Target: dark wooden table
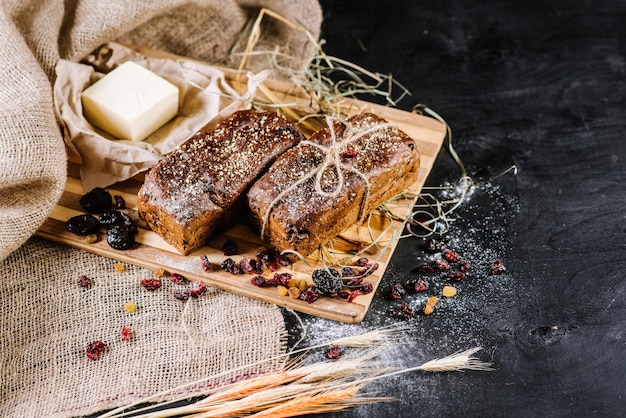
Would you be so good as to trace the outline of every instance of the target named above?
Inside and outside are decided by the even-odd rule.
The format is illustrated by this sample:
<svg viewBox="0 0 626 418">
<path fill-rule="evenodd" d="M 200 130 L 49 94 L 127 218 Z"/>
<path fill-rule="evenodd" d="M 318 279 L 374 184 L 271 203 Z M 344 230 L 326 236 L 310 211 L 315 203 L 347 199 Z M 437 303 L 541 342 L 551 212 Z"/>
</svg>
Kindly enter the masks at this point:
<svg viewBox="0 0 626 418">
<path fill-rule="evenodd" d="M 471 416 L 613 417 L 626 415 L 626 170 L 626 3 L 622 1 L 538 1 L 516 2 L 440 0 L 434 1 L 323 1 L 325 52 L 381 73 L 390 74 L 413 93 L 397 105 L 409 111 L 417 104 L 426 104 L 447 120 L 453 131 L 453 144 L 476 188 L 457 211 L 446 238 L 459 253 L 472 261 L 471 275 L 456 284 L 460 293 L 427 317 L 418 315 L 408 321 L 407 344 L 395 349 L 388 358 L 404 368 L 475 345 L 485 347 L 477 356 L 494 363 L 495 371 L 433 374 L 415 373 L 380 381 L 368 388 L 380 395 L 397 397 L 398 401 L 358 407 L 336 416 L 407 416 L 426 417 Z M 370 313 L 360 326 L 342 325 L 305 316 L 310 341 L 320 341 L 336 332 L 346 334 L 398 322 L 392 313 L 396 303 L 387 298 L 391 284 L 416 274 L 414 269 L 424 258 L 421 238 L 402 239 Z M 433 187 L 459 182 L 460 170 L 450 153 L 443 150 L 426 185 Z M 507 268 L 505 274 L 491 277 L 487 272 L 490 261 L 499 257 Z M 416 304 L 420 295 L 405 295 L 405 300 Z M 441 278 L 432 278 L 433 286 L 442 286 Z M 514 165 L 518 171 L 501 174 Z"/>
</svg>

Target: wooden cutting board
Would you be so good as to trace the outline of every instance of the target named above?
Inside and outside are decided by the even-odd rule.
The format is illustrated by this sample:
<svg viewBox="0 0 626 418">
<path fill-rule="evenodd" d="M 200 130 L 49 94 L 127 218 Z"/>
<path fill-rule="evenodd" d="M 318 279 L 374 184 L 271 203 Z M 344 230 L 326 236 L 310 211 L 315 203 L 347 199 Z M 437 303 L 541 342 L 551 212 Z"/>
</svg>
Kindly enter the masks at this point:
<svg viewBox="0 0 626 418">
<path fill-rule="evenodd" d="M 238 242 L 239 254 L 230 257 L 237 261 L 243 257 L 254 258 L 258 250 L 264 244 L 253 230 L 242 224 L 236 224 L 212 240 L 204 247 L 185 257 L 154 233 L 141 225 L 135 247 L 124 251 L 114 250 L 107 243 L 103 232 L 98 242 L 88 244 L 84 237 L 68 232 L 65 228 L 65 223 L 70 217 L 84 213 L 78 202 L 81 195 L 85 193 L 78 175 L 77 167 L 70 164 L 67 183 L 61 199 L 53 212 L 36 233 L 40 237 L 56 242 L 85 250 L 110 258 L 155 270 L 159 268 L 178 273 L 191 280 L 201 280 L 207 284 L 227 291 L 268 302 L 312 315 L 347 323 L 357 323 L 363 320 L 370 305 L 400 236 L 404 231 L 404 221 L 391 219 L 378 211 L 372 214 L 367 224 L 351 226 L 330 244 L 332 250 L 324 253 L 324 260 L 345 261 L 355 251 L 372 241 L 372 236 L 377 237 L 378 246 L 362 255 L 379 264 L 379 268 L 364 280 L 373 284 L 374 292 L 356 297 L 352 302 L 336 297 L 323 296 L 313 303 L 280 295 L 275 287 L 258 287 L 251 284 L 252 274 L 232 275 L 218 268 L 226 257 L 222 250 L 223 243 L 229 238 Z M 416 199 L 432 167 L 444 140 L 446 131 L 445 125 L 431 118 L 416 114 L 357 100 L 349 100 L 355 111 L 370 111 L 394 123 L 416 141 L 421 157 L 421 165 L 417 182 L 410 188 L 411 196 L 388 203 L 388 207 L 400 219 L 404 219 L 410 214 Z M 142 175 L 107 188 L 112 195 L 120 194 L 126 200 L 127 212 L 137 219 L 136 195 L 142 183 Z M 308 256 L 305 261 L 299 261 L 277 272 L 290 271 L 295 278 L 311 282 L 311 272 L 323 265 L 322 254 L 317 252 Z M 206 255 L 214 267 L 210 272 L 204 272 L 200 255 Z M 283 94 L 286 88 L 282 83 L 268 84 L 274 93 Z M 268 279 L 272 274 L 266 271 L 265 275 Z"/>
</svg>

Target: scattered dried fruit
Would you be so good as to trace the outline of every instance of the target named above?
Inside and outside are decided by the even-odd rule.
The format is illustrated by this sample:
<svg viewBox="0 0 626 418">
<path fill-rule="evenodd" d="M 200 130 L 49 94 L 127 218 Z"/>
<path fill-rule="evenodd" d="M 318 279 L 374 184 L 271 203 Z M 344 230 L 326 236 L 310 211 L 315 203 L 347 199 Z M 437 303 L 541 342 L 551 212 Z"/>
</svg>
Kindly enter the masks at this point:
<svg viewBox="0 0 626 418">
<path fill-rule="evenodd" d="M 190 292 L 188 288 L 187 290 L 185 287 L 185 289 L 173 291 L 173 296 L 177 299 L 183 301 L 184 301 L 188 300 L 190 296 Z"/>
<path fill-rule="evenodd" d="M 450 265 L 449 262 L 443 259 L 436 259 L 434 262 L 436 267 L 438 271 L 442 272 L 447 271 L 450 269 Z"/>
<path fill-rule="evenodd" d="M 65 228 L 70 232 L 81 235 L 89 235 L 98 232 L 101 226 L 97 218 L 90 214 L 82 214 L 70 218 L 66 223 Z"/>
<path fill-rule="evenodd" d="M 277 288 L 277 290 L 280 296 L 286 296 L 288 293 L 288 288 L 282 285 L 278 285 Z"/>
<path fill-rule="evenodd" d="M 107 230 L 107 243 L 113 248 L 117 250 L 125 250 L 131 248 L 135 241 L 134 232 L 127 226 L 123 224 L 114 225 Z"/>
<path fill-rule="evenodd" d="M 391 300 L 398 300 L 402 298 L 405 295 L 406 291 L 403 286 L 400 282 L 395 282 L 391 287 L 389 296 Z"/>
<path fill-rule="evenodd" d="M 79 203 L 82 208 L 88 212 L 93 213 L 100 213 L 110 209 L 112 202 L 112 198 L 109 192 L 100 187 L 96 187 L 89 192 L 84 195 L 79 199 Z"/>
<path fill-rule="evenodd" d="M 208 272 L 212 270 L 212 265 L 206 254 L 202 254 L 200 257 L 201 261 L 201 265 L 204 272 Z"/>
<path fill-rule="evenodd" d="M 120 195 L 114 195 L 115 207 L 117 209 L 123 209 L 126 207 L 126 203 L 124 198 Z"/>
<path fill-rule="evenodd" d="M 466 275 L 462 272 L 460 272 L 452 271 L 448 273 L 448 276 L 451 280 L 460 281 L 464 280 Z"/>
<path fill-rule="evenodd" d="M 238 254 L 239 250 L 238 249 L 238 245 L 233 239 L 229 238 L 224 242 L 223 246 L 222 244 L 222 249 L 225 256 L 229 256 Z"/>
<path fill-rule="evenodd" d="M 81 275 L 79 279 L 79 283 L 80 287 L 86 288 L 90 288 L 92 284 L 92 280 L 87 276 L 85 275 Z"/>
<path fill-rule="evenodd" d="M 430 254 L 438 253 L 442 251 L 446 248 L 447 244 L 443 241 L 437 240 L 433 238 L 428 238 L 430 239 L 427 239 L 424 245 L 424 251 L 427 253 L 432 253 Z"/>
<path fill-rule="evenodd" d="M 170 273 L 169 279 L 171 283 L 181 285 L 187 283 L 187 279 L 182 275 L 178 273 L 172 272 L 174 273 Z"/>
<path fill-rule="evenodd" d="M 415 284 L 415 291 L 419 293 L 426 291 L 428 288 L 429 287 L 428 282 L 422 279 L 418 279 L 416 283 Z"/>
<path fill-rule="evenodd" d="M 135 313 L 137 309 L 135 302 L 131 301 L 127 301 L 124 305 L 124 310 L 128 313 Z"/>
<path fill-rule="evenodd" d="M 408 320 L 409 319 L 413 316 L 413 310 L 410 305 L 406 302 L 401 302 L 396 308 L 394 313 L 397 318 Z"/>
<path fill-rule="evenodd" d="M 189 290 L 190 296 L 195 297 L 195 298 L 203 296 L 207 291 L 207 286 L 201 281 L 197 280 L 192 282 L 189 288 Z"/>
<path fill-rule="evenodd" d="M 117 272 L 124 272 L 126 268 L 125 268 L 124 264 L 120 263 L 116 263 L 114 267 Z"/>
<path fill-rule="evenodd" d="M 343 352 L 341 348 L 337 346 L 332 346 L 327 349 L 324 353 L 324 355 L 327 359 L 332 360 L 336 360 L 340 359 L 343 355 Z"/>
<path fill-rule="evenodd" d="M 258 276 L 254 276 L 251 280 L 251 283 L 255 286 L 262 286 L 265 282 L 265 280 L 263 276 L 261 275 L 256 275 Z"/>
<path fill-rule="evenodd" d="M 149 279 L 145 279 L 141 280 L 141 286 L 143 286 L 146 290 L 151 291 L 152 291 L 156 290 L 161 287 L 162 283 L 160 279 L 154 278 L 147 278 Z"/>
<path fill-rule="evenodd" d="M 320 296 L 320 292 L 318 291 L 314 285 L 310 285 L 301 293 L 299 298 L 308 302 L 308 303 L 312 303 L 316 301 Z"/>
<path fill-rule="evenodd" d="M 107 344 L 99 340 L 96 340 L 87 346 L 86 354 L 88 358 L 92 360 L 96 360 L 100 359 L 102 355 L 107 348 Z"/>
<path fill-rule="evenodd" d="M 220 265 L 221 269 L 233 275 L 236 275 L 240 273 L 240 265 L 231 258 L 227 258 Z"/>
<path fill-rule="evenodd" d="M 335 294 L 342 290 L 343 285 L 340 273 L 336 270 L 332 268 L 328 267 L 314 270 L 312 274 L 312 279 L 314 284 L 319 291 L 325 294 L 330 295 Z"/>
<path fill-rule="evenodd" d="M 301 293 L 300 289 L 297 287 L 293 286 L 288 288 L 288 293 L 290 297 L 294 299 L 298 299 Z"/>
<path fill-rule="evenodd" d="M 423 312 L 425 315 L 429 315 L 433 313 L 434 309 L 434 307 L 438 301 L 438 299 L 436 296 L 432 296 L 428 298 L 424 307 Z"/>
<path fill-rule="evenodd" d="M 506 268 L 503 263 L 499 259 L 495 259 L 492 264 L 490 268 L 490 274 L 493 275 L 499 275 L 505 272 Z"/>
<path fill-rule="evenodd" d="M 451 286 L 444 286 L 442 290 L 442 296 L 450 298 L 455 296 L 457 292 L 457 290 L 455 287 Z"/>
<path fill-rule="evenodd" d="M 121 337 L 122 341 L 129 341 L 131 338 L 133 334 L 133 331 L 127 326 L 123 326 L 121 330 Z"/>
<path fill-rule="evenodd" d="M 94 233 L 92 234 L 90 234 L 86 235 L 85 240 L 88 244 L 92 244 L 97 242 L 99 238 L 98 239 L 98 234 Z"/>
<path fill-rule="evenodd" d="M 459 256 L 457 252 L 453 250 L 447 250 L 443 252 L 443 256 L 445 260 L 446 260 L 449 262 L 454 262 L 458 261 Z"/>
<path fill-rule="evenodd" d="M 100 214 L 98 219 L 101 225 L 105 228 L 109 228 L 115 225 L 124 223 L 124 219 L 123 215 L 120 211 L 114 210 L 106 210 Z"/>
<path fill-rule="evenodd" d="M 158 267 L 154 272 L 155 277 L 157 278 L 161 278 L 165 275 L 166 271 L 163 267 Z"/>
</svg>

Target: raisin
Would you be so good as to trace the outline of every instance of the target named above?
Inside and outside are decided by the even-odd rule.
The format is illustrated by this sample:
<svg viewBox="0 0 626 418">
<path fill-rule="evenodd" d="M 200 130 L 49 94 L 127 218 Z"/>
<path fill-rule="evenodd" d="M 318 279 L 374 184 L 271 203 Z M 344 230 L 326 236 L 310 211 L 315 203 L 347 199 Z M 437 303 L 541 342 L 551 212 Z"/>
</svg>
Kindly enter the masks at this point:
<svg viewBox="0 0 626 418">
<path fill-rule="evenodd" d="M 429 283 L 422 279 L 418 279 L 416 283 L 414 288 L 416 292 L 420 293 L 425 291 L 428 290 L 429 285 L 427 284 Z"/>
<path fill-rule="evenodd" d="M 441 272 L 447 271 L 450 269 L 450 265 L 449 262 L 443 259 L 438 259 L 434 261 L 434 263 L 437 269 Z"/>
<path fill-rule="evenodd" d="M 340 347 L 336 346 L 333 346 L 329 348 L 324 352 L 324 357 L 330 360 L 336 360 L 340 359 L 343 355 L 343 352 Z"/>
<path fill-rule="evenodd" d="M 182 275 L 178 273 L 171 273 L 169 277 L 170 282 L 171 282 L 174 284 L 185 284 L 187 281 L 187 279 Z"/>
<path fill-rule="evenodd" d="M 332 268 L 321 268 L 313 271 L 312 275 L 312 279 L 314 284 L 320 292 L 327 294 L 333 294 L 337 293 L 342 290 L 343 284 L 340 275 L 338 271 Z"/>
<path fill-rule="evenodd" d="M 81 235 L 87 235 L 95 233 L 99 230 L 101 226 L 97 218 L 90 214 L 81 214 L 83 215 L 78 215 L 71 218 L 66 222 L 66 229 L 70 232 L 75 233 Z"/>
<path fill-rule="evenodd" d="M 298 299 L 301 292 L 301 290 L 297 287 L 289 287 L 288 289 L 288 293 L 290 297 L 294 299 Z"/>
<path fill-rule="evenodd" d="M 127 301 L 126 303 L 125 301 L 124 308 L 125 312 L 130 313 L 135 313 L 137 309 L 137 305 L 132 301 Z"/>
<path fill-rule="evenodd" d="M 79 199 L 79 203 L 82 208 L 88 212 L 93 213 L 100 213 L 110 209 L 112 202 L 112 197 L 110 193 L 102 188 L 96 187 L 89 192 L 84 195 Z"/>
<path fill-rule="evenodd" d="M 310 304 L 315 302 L 320 297 L 320 293 L 319 292 L 314 285 L 310 285 L 300 294 L 299 299 L 303 300 Z"/>
<path fill-rule="evenodd" d="M 499 259 L 495 259 L 492 264 L 490 268 L 490 274 L 493 275 L 499 275 L 505 272 L 506 268 L 503 263 Z"/>
<path fill-rule="evenodd" d="M 459 268 L 461 272 L 466 273 L 469 271 L 470 267 L 470 262 L 467 260 L 463 260 L 459 262 Z"/>
<path fill-rule="evenodd" d="M 189 287 L 189 292 L 191 296 L 196 298 L 204 295 L 207 291 L 208 290 L 206 285 L 202 282 L 198 280 L 192 282 L 190 288 Z"/>
<path fill-rule="evenodd" d="M 123 209 L 126 207 L 126 203 L 124 198 L 120 195 L 114 195 L 115 207 L 117 209 Z"/>
<path fill-rule="evenodd" d="M 79 279 L 79 283 L 80 287 L 86 288 L 90 288 L 92 284 L 92 280 L 88 277 L 85 275 L 81 275 Z"/>
<path fill-rule="evenodd" d="M 114 225 L 107 230 L 107 243 L 113 248 L 117 250 L 126 250 L 132 247 L 135 241 L 134 234 L 127 226 L 123 225 Z"/>
<path fill-rule="evenodd" d="M 124 326 L 123 326 L 121 330 L 121 337 L 122 341 L 129 341 L 131 338 L 133 334 L 133 332 L 130 327 Z"/>
<path fill-rule="evenodd" d="M 421 263 L 423 264 L 418 265 L 416 269 L 418 272 L 423 273 L 433 273 L 435 270 L 433 266 L 425 263 Z"/>
<path fill-rule="evenodd" d="M 142 279 L 140 283 L 142 287 L 149 291 L 153 291 L 156 290 L 161 287 L 162 283 L 161 280 L 154 278 L 149 278 L 147 279 Z"/>
<path fill-rule="evenodd" d="M 457 252 L 453 250 L 446 250 L 443 254 L 444 259 L 448 261 L 449 262 L 454 262 L 458 261 L 459 256 Z"/>
<path fill-rule="evenodd" d="M 107 344 L 99 340 L 96 340 L 88 345 L 86 352 L 88 358 L 92 360 L 96 360 L 100 359 L 102 355 L 107 348 Z"/>
<path fill-rule="evenodd" d="M 424 251 L 428 253 L 438 253 L 444 250 L 447 246 L 445 242 L 443 241 L 437 240 L 433 238 L 428 238 L 430 239 L 427 239 L 424 245 Z"/>
<path fill-rule="evenodd" d="M 262 286 L 265 282 L 265 280 L 263 276 L 259 275 L 255 276 L 251 279 L 251 281 L 252 285 L 257 286 Z"/>
<path fill-rule="evenodd" d="M 238 263 L 236 262 L 231 258 L 226 258 L 221 264 L 221 269 L 233 275 L 236 275 L 240 273 L 240 267 Z"/>
<path fill-rule="evenodd" d="M 212 270 L 212 266 L 210 260 L 209 260 L 207 255 L 204 254 L 200 256 L 201 261 L 201 265 L 202 269 L 204 272 L 208 272 Z"/>
<path fill-rule="evenodd" d="M 225 256 L 228 256 L 238 254 L 238 245 L 234 240 L 230 238 L 226 240 L 222 246 L 222 249 Z"/>
<path fill-rule="evenodd" d="M 395 282 L 391 287 L 389 296 L 391 300 L 398 300 L 402 298 L 405 295 L 406 291 L 400 282 Z"/>
<path fill-rule="evenodd" d="M 109 228 L 114 225 L 119 224 L 124 224 L 124 218 L 122 212 L 114 210 L 106 210 L 99 215 L 99 221 L 102 226 L 106 228 Z"/>
<path fill-rule="evenodd" d="M 181 290 L 177 290 L 173 291 L 173 296 L 177 299 L 183 301 L 185 301 L 189 299 L 190 295 L 190 291 L 187 289 L 183 289 Z"/>
<path fill-rule="evenodd" d="M 348 302 L 352 302 L 360 293 L 359 290 L 354 290 L 352 291 L 351 291 L 347 299 Z"/>
<path fill-rule="evenodd" d="M 398 318 L 407 320 L 411 318 L 413 315 L 413 310 L 410 305 L 406 302 L 402 302 L 396 307 L 395 312 L 395 316 Z"/>
</svg>

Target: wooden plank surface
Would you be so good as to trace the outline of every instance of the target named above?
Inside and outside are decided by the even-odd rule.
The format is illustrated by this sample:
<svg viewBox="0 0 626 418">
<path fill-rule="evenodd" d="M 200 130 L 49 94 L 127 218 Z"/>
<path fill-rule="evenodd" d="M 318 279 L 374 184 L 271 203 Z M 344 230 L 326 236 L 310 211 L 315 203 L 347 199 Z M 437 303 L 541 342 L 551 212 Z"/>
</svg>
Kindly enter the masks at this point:
<svg viewBox="0 0 626 418">
<path fill-rule="evenodd" d="M 275 287 L 258 287 L 251 284 L 252 275 L 242 274 L 235 276 L 218 268 L 225 257 L 221 249 L 223 244 L 229 237 L 239 244 L 239 254 L 231 257 L 237 261 L 243 257 L 254 258 L 258 250 L 264 244 L 253 230 L 242 224 L 236 224 L 188 256 L 183 256 L 153 232 L 141 225 L 135 247 L 124 251 L 114 250 L 107 244 L 104 232 L 97 243 L 87 243 L 84 237 L 68 232 L 65 228 L 65 223 L 70 217 L 84 213 L 77 201 L 84 192 L 75 167 L 71 164 L 65 191 L 55 210 L 37 232 L 38 236 L 56 242 L 89 251 L 103 256 L 155 270 L 161 267 L 170 272 L 177 272 L 192 280 L 201 280 L 208 285 L 252 298 L 262 300 L 309 314 L 346 323 L 358 323 L 365 317 L 375 292 L 357 297 L 352 302 L 336 297 L 322 297 L 313 303 L 279 295 Z M 362 255 L 379 264 L 379 268 L 364 280 L 377 288 L 404 228 L 403 221 L 393 220 L 378 211 L 371 215 L 366 225 L 352 225 L 326 247 L 332 251 L 312 253 L 304 260 L 282 268 L 278 272 L 288 271 L 298 279 L 306 280 L 311 284 L 311 274 L 314 269 L 323 266 L 324 262 L 344 262 L 375 237 L 378 246 Z M 403 219 L 410 214 L 416 199 L 432 167 L 445 138 L 445 125 L 431 118 L 416 114 L 357 100 L 350 100 L 356 111 L 370 111 L 394 123 L 416 141 L 422 159 L 417 182 L 410 189 L 411 197 L 389 202 L 388 206 L 394 214 Z M 125 198 L 127 205 L 126 211 L 134 218 L 138 218 L 136 210 L 136 195 L 141 185 L 142 175 L 107 188 L 112 195 L 119 194 Z M 215 268 L 206 273 L 202 268 L 201 255 L 206 255 Z M 280 93 L 280 85 L 272 85 L 273 89 Z M 265 277 L 271 277 L 266 270 Z"/>
</svg>

